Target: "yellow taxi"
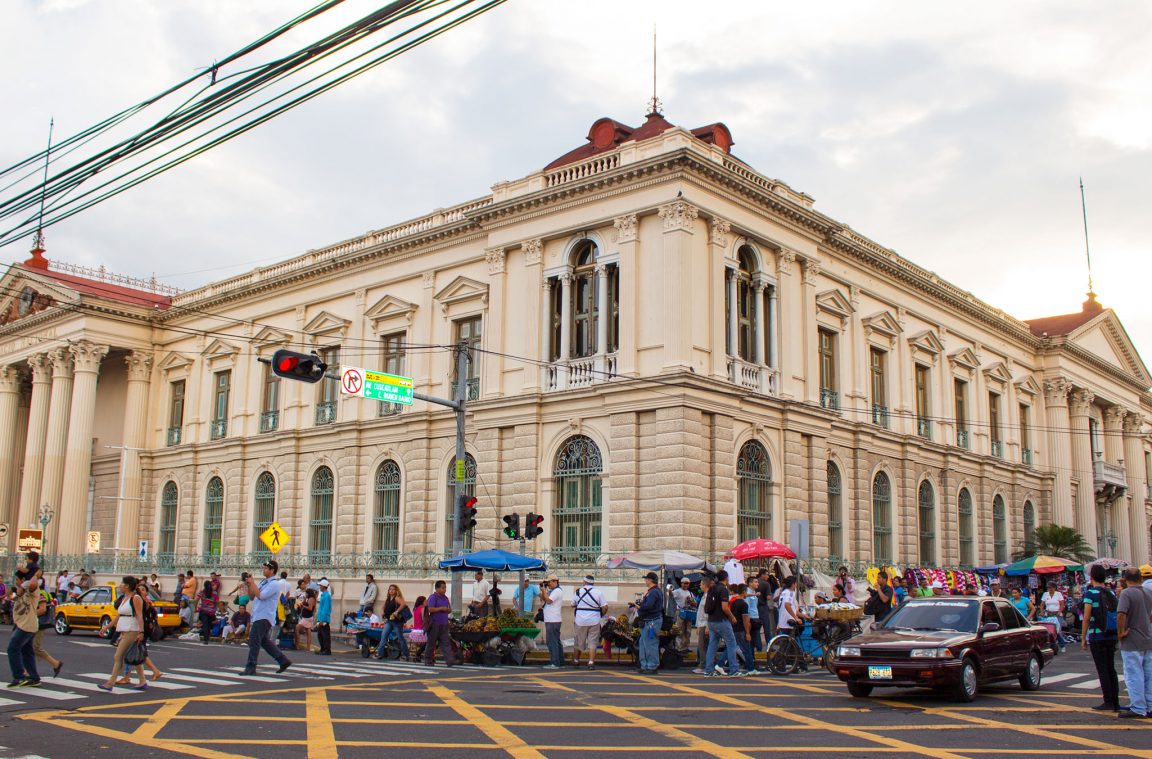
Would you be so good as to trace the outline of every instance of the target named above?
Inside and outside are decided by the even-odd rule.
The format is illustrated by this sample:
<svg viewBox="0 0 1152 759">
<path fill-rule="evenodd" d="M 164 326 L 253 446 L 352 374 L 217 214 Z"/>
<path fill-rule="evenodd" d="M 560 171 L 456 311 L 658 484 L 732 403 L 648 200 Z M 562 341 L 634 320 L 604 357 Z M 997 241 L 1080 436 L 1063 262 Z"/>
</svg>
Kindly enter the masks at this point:
<svg viewBox="0 0 1152 759">
<path fill-rule="evenodd" d="M 86 591 L 74 601 L 56 606 L 54 625 L 55 632 L 60 635 L 68 635 L 74 630 L 99 630 L 106 625 L 114 622 L 118 616 L 115 603 L 119 596 L 118 584 L 109 583 L 96 586 Z M 149 596 L 156 610 L 159 626 L 159 633 L 154 637 L 158 640 L 167 634 L 179 631 L 182 624 L 177 605 L 171 601 L 161 599 L 155 592 L 150 591 Z"/>
</svg>

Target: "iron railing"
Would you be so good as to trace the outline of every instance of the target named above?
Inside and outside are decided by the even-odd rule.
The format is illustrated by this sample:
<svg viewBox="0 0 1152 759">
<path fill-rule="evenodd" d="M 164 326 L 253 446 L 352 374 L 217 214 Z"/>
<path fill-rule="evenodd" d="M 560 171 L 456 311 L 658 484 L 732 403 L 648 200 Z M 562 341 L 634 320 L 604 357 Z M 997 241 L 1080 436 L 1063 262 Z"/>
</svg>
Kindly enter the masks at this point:
<svg viewBox="0 0 1152 759">
<path fill-rule="evenodd" d="M 917 417 L 917 434 L 922 437 L 930 440 L 932 436 L 932 424 L 930 419 L 923 417 Z"/>
<path fill-rule="evenodd" d="M 827 388 L 821 388 L 820 393 L 820 403 L 822 408 L 836 411 L 840 410 L 840 397 L 837 391 Z"/>
<path fill-rule="evenodd" d="M 181 436 L 182 428 L 178 426 L 167 428 L 166 435 L 166 445 L 170 447 L 178 445 L 181 443 Z"/>
<path fill-rule="evenodd" d="M 1033 451 L 1028 448 L 1022 448 L 1021 453 L 1021 462 L 1026 466 L 1033 466 Z"/>
<path fill-rule="evenodd" d="M 277 430 L 279 425 L 279 411 L 264 411 L 260 416 L 259 429 L 261 433 L 273 432 Z"/>
<path fill-rule="evenodd" d="M 956 445 L 961 448 L 968 449 L 970 445 L 969 430 L 961 429 L 957 430 Z"/>
<path fill-rule="evenodd" d="M 318 425 L 330 424 L 335 422 L 337 417 L 337 402 L 333 401 L 317 403 L 315 409 L 315 424 Z"/>
<path fill-rule="evenodd" d="M 999 440 L 991 440 L 991 454 L 993 457 L 1002 458 L 1003 456 L 1003 442 Z"/>
<path fill-rule="evenodd" d="M 888 429 L 890 422 L 889 409 L 886 405 L 876 404 L 872 404 L 872 423 L 877 426 Z"/>
<path fill-rule="evenodd" d="M 227 419 L 216 419 L 211 421 L 210 426 L 210 440 L 216 440 L 221 439 L 227 436 L 227 430 L 228 424 Z"/>
<path fill-rule="evenodd" d="M 393 416 L 399 414 L 403 411 L 405 404 L 381 401 L 378 405 L 378 417 L 382 417 Z"/>
<path fill-rule="evenodd" d="M 478 400 L 480 396 L 479 388 L 480 384 L 479 377 L 466 380 L 465 392 L 466 400 L 471 401 Z M 456 397 L 457 382 L 451 382 L 451 388 L 452 398 Z"/>
</svg>

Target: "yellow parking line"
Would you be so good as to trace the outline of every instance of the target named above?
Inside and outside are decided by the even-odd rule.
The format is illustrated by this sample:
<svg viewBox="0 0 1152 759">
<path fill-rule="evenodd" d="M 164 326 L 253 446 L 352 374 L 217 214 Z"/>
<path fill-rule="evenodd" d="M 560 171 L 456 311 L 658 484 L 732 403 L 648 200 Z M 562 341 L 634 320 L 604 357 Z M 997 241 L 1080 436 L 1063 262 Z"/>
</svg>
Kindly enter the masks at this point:
<svg viewBox="0 0 1152 759">
<path fill-rule="evenodd" d="M 482 731 L 499 747 L 516 759 L 544 759 L 544 755 L 526 744 L 523 740 L 473 705 L 459 698 L 455 691 L 441 685 L 429 686 L 428 690 L 434 694 L 455 711 Z"/>
<path fill-rule="evenodd" d="M 338 755 L 335 735 L 328 704 L 326 688 L 316 688 L 307 692 L 306 697 L 306 716 L 307 738 L 310 759 L 336 759 Z"/>
<path fill-rule="evenodd" d="M 659 722 L 651 718 L 636 714 L 624 708 L 611 706 L 602 706 L 601 710 L 606 713 L 620 718 L 635 726 L 666 736 L 684 744 L 689 748 L 706 754 L 724 759 L 749 759 L 749 755 L 711 742 L 666 723 Z"/>
<path fill-rule="evenodd" d="M 104 737 L 153 749 L 158 748 L 170 751 L 179 752 L 204 759 L 244 759 L 243 755 L 232 754 L 201 747 L 177 741 L 161 740 L 153 738 L 147 739 L 137 738 L 131 734 L 95 725 L 77 723 L 67 719 L 55 719 L 49 714 L 18 715 L 22 719 L 34 720 L 45 724 L 58 726 L 84 733 Z"/>
</svg>

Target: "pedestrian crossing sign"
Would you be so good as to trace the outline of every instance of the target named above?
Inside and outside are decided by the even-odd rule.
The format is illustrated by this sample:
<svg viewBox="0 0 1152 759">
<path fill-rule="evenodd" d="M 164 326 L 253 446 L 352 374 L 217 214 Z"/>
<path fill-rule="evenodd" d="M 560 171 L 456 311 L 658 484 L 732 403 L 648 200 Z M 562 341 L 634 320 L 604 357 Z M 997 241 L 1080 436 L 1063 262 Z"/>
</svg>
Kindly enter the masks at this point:
<svg viewBox="0 0 1152 759">
<path fill-rule="evenodd" d="M 289 542 L 290 538 L 288 534 L 277 522 L 273 522 L 259 537 L 271 552 L 275 554 Z"/>
</svg>

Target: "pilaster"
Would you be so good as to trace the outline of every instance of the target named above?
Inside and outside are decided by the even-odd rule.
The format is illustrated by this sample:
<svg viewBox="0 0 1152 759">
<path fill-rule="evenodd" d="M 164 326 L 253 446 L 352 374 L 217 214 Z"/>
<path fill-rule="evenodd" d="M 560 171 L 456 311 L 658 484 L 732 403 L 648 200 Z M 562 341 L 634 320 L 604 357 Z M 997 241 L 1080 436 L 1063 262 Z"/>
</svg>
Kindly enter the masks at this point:
<svg viewBox="0 0 1152 759">
<path fill-rule="evenodd" d="M 817 278 L 820 272 L 820 261 L 808 257 L 803 263 L 803 335 L 793 335 L 793 341 L 798 342 L 803 360 L 804 371 L 805 401 L 819 406 L 820 400 L 818 357 L 818 330 L 816 318 L 816 288 Z"/>
<path fill-rule="evenodd" d="M 118 503 L 119 517 L 117 521 L 120 534 L 116 534 L 114 545 L 120 548 L 134 548 L 140 538 L 139 517 L 143 490 L 142 485 L 139 449 L 144 447 L 147 420 L 146 411 L 153 358 L 150 353 L 137 351 L 127 354 L 124 358 L 127 368 L 127 387 L 123 443 L 125 447 L 122 459 L 124 470 L 121 475 L 123 483 L 122 501 Z"/>
<path fill-rule="evenodd" d="M 1078 478 L 1077 501 L 1075 505 L 1075 526 L 1084 538 L 1085 542 L 1095 550 L 1097 543 L 1097 520 L 1095 500 L 1090 424 L 1090 409 L 1095 396 L 1089 389 L 1077 388 L 1071 392 L 1069 407 L 1072 442 L 1072 464 L 1073 476 Z"/>
<path fill-rule="evenodd" d="M 626 376 L 634 376 L 637 371 L 637 342 L 638 318 L 636 307 L 639 284 L 638 280 L 639 252 L 640 243 L 638 234 L 639 222 L 637 215 L 631 214 L 615 218 L 616 242 L 619 250 L 618 295 L 619 309 L 619 344 L 617 350 L 617 373 Z"/>
<path fill-rule="evenodd" d="M 1144 451 L 1141 433 L 1144 419 L 1139 413 L 1129 412 L 1123 419 L 1123 438 L 1130 504 L 1128 516 L 1129 562 L 1138 566 L 1150 562 L 1148 543 L 1148 527 L 1145 500 L 1147 488 L 1146 474 L 1144 464 Z"/>
<path fill-rule="evenodd" d="M 664 351 L 663 365 L 665 369 L 691 370 L 692 366 L 691 318 L 693 313 L 694 287 L 692 281 L 692 268 L 694 228 L 699 214 L 698 209 L 682 200 L 677 200 L 660 207 L 659 215 L 663 222 L 662 249 Z"/>
<path fill-rule="evenodd" d="M 777 256 L 777 273 L 779 293 L 779 305 L 782 311 L 780 348 L 779 353 L 779 368 L 780 396 L 785 399 L 793 399 L 801 396 L 797 383 L 796 373 L 804 368 L 799 356 L 800 342 L 794 333 L 795 325 L 801 325 L 802 303 L 800 287 L 794 272 L 796 252 L 786 249 L 779 249 Z"/>
</svg>

